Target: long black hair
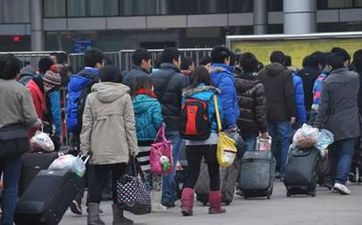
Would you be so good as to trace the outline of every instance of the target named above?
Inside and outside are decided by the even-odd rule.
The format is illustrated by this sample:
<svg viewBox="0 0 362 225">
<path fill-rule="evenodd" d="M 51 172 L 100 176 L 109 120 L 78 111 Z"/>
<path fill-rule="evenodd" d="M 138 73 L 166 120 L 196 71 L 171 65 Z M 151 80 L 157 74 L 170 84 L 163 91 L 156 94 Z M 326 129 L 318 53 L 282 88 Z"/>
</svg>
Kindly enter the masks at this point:
<svg viewBox="0 0 362 225">
<path fill-rule="evenodd" d="M 193 81 L 191 85 L 191 88 L 196 88 L 200 83 L 204 83 L 206 85 L 211 85 L 211 78 L 210 74 L 207 69 L 206 70 L 203 66 L 199 66 L 192 72 L 191 76 Z"/>
<path fill-rule="evenodd" d="M 132 87 L 131 88 L 131 95 L 134 96 L 135 96 L 137 91 L 141 89 L 143 89 L 147 90 L 151 92 L 154 85 L 154 84 L 151 77 L 149 76 L 140 76 L 142 77 L 137 77 L 133 83 Z"/>
</svg>

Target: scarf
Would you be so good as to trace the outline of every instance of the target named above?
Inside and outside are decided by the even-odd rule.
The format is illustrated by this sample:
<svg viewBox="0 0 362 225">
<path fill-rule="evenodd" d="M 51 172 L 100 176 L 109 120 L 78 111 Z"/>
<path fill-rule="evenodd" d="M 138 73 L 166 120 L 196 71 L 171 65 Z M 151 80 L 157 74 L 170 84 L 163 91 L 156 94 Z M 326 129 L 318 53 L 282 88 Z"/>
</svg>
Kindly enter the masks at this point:
<svg viewBox="0 0 362 225">
<path fill-rule="evenodd" d="M 150 90 L 142 88 L 136 91 L 136 95 L 142 95 L 140 94 L 146 95 L 153 98 L 157 98 L 154 92 Z"/>
</svg>

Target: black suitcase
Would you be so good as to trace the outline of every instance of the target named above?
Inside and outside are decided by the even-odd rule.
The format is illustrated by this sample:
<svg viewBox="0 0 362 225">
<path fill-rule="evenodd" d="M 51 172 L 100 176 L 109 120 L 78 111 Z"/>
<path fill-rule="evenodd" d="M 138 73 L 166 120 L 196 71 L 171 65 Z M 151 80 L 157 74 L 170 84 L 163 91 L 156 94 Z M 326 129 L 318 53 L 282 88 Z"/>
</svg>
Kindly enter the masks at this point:
<svg viewBox="0 0 362 225">
<path fill-rule="evenodd" d="M 240 173 L 238 186 L 242 192 L 245 199 L 252 197 L 267 197 L 269 200 L 273 191 L 275 172 L 275 161 L 273 155 L 271 151 L 246 151 L 241 161 Z"/>
<path fill-rule="evenodd" d="M 15 217 L 15 221 L 17 225 L 57 225 L 60 221 L 73 199 L 80 190 L 81 182 L 81 178 L 71 171 L 65 170 L 58 170 L 54 171 L 50 170 L 41 170 L 35 177 L 18 202 Z"/>
<path fill-rule="evenodd" d="M 58 158 L 58 153 L 56 152 L 44 153 L 41 152 L 37 153 L 25 153 L 22 157 L 22 165 L 21 174 L 19 182 L 19 196 L 21 196 L 27 188 L 31 182 L 40 170 L 42 170 L 47 169 L 54 160 Z"/>
<path fill-rule="evenodd" d="M 292 195 L 301 194 L 310 195 L 315 197 L 316 193 L 316 188 L 318 176 L 318 168 L 321 156 L 319 150 L 315 148 L 305 149 L 294 148 L 290 148 L 288 155 L 288 158 L 285 171 L 284 181 L 287 191 L 287 197 L 290 197 Z"/>
</svg>

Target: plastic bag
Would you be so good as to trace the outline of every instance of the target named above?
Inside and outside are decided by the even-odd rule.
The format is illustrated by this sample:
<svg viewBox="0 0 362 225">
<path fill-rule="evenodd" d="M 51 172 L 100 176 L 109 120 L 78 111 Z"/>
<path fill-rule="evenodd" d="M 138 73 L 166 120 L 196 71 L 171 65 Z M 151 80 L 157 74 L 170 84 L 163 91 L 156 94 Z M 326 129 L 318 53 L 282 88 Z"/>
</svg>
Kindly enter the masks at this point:
<svg viewBox="0 0 362 225">
<path fill-rule="evenodd" d="M 303 124 L 302 128 L 298 129 L 295 134 L 293 138 L 293 145 L 298 147 L 301 148 L 310 148 L 314 146 L 318 141 L 319 137 L 319 131 L 318 129 L 306 124 Z"/>
<path fill-rule="evenodd" d="M 71 155 L 67 154 L 69 155 L 63 155 L 54 160 L 51 164 L 48 169 L 51 170 L 69 170 L 75 173 L 79 176 L 81 177 L 84 175 L 86 168 L 86 166 L 85 165 L 89 158 L 89 155 L 84 162 L 81 158 L 82 157 L 78 157 Z"/>
<path fill-rule="evenodd" d="M 35 148 L 39 148 L 42 150 L 46 152 L 51 152 L 55 150 L 55 147 L 53 142 L 48 134 L 41 131 L 37 131 L 36 133 L 30 140 L 31 146 L 32 144 Z"/>
<path fill-rule="evenodd" d="M 325 129 L 321 129 L 319 133 L 319 136 L 318 141 L 315 145 L 315 147 L 321 151 L 322 151 L 326 150 L 328 146 L 334 142 L 334 136 L 330 131 Z"/>
</svg>

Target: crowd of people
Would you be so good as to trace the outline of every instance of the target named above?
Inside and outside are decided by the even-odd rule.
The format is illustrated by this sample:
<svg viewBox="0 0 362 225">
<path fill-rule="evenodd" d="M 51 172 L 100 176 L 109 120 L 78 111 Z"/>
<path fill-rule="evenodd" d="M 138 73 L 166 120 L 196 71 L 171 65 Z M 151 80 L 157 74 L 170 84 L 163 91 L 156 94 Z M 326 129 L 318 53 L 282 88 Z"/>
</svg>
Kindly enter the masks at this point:
<svg viewBox="0 0 362 225">
<path fill-rule="evenodd" d="M 175 187 L 176 165 L 172 173 L 163 176 L 152 174 L 150 170 L 150 150 L 159 129 L 164 125 L 167 139 L 173 143 L 173 166 L 185 156 L 187 163 L 187 175 L 183 183 L 181 198 L 181 211 L 184 216 L 193 215 L 194 188 L 199 176 L 202 157 L 207 162 L 210 179 L 210 190 L 208 198 L 210 214 L 223 213 L 219 166 L 216 156 L 218 133 L 216 111 L 220 114 L 222 130 L 231 136 L 238 134 L 244 139 L 246 151 L 255 151 L 257 136 L 265 138 L 272 137 L 272 150 L 277 162 L 277 178 L 283 180 L 292 134 L 305 123 L 320 129 L 325 128 L 333 133 L 335 142 L 329 148 L 329 172 L 324 178 L 324 185 L 342 194 L 351 194 L 346 185 L 351 168 L 354 152 L 359 151 L 360 115 L 362 108 L 362 93 L 360 89 L 362 70 L 362 48 L 353 54 L 353 63 L 347 50 L 336 47 L 329 52 L 315 52 L 305 57 L 301 69 L 292 66 L 292 58 L 281 51 L 274 51 L 270 56 L 270 64 L 264 66 L 253 53 L 236 54 L 225 46 L 216 46 L 211 50 L 211 55 L 202 59 L 196 67 L 192 58 L 183 56 L 177 48 L 167 48 L 157 57 L 157 62 L 152 62 L 152 54 L 143 48 L 134 51 L 132 70 L 124 72 L 109 63 L 105 63 L 105 57 L 99 49 L 89 49 L 84 54 L 84 69 L 74 75 L 64 53 L 56 54 L 40 59 L 37 69 L 29 65 L 21 69 L 22 62 L 13 55 L 0 55 L 0 134 L 11 124 L 21 124 L 29 128 L 28 137 L 32 137 L 38 129 L 42 129 L 51 136 L 57 150 L 63 141 L 64 127 L 63 122 L 66 118 L 67 133 L 71 138 L 70 145 L 77 154 L 91 155 L 88 167 L 88 178 L 84 185 L 88 187 L 87 205 L 88 209 L 88 225 L 106 224 L 100 219 L 102 190 L 107 184 L 107 177 L 110 172 L 113 218 L 113 225 L 132 224 L 131 220 L 124 216 L 123 209 L 117 202 L 117 182 L 127 171 L 127 164 L 133 159 L 137 159 L 151 184 L 152 211 L 163 211 L 175 206 L 178 199 Z M 17 199 L 17 188 L 20 175 L 21 153 L 9 158 L 0 157 L 3 185 L 1 225 L 12 225 Z M 186 140 L 181 138 L 180 133 L 182 106 L 189 97 L 206 103 L 208 112 L 206 120 L 210 122 L 210 135 L 204 140 Z M 81 204 L 84 186 L 70 206 L 73 213 L 82 214 Z M 67 87 L 67 99 L 62 101 L 60 87 Z"/>
</svg>

